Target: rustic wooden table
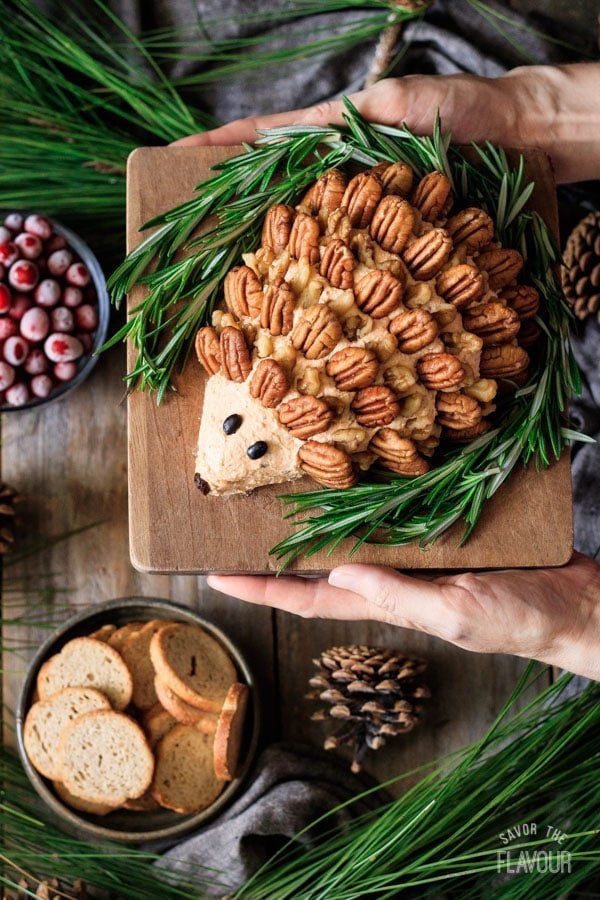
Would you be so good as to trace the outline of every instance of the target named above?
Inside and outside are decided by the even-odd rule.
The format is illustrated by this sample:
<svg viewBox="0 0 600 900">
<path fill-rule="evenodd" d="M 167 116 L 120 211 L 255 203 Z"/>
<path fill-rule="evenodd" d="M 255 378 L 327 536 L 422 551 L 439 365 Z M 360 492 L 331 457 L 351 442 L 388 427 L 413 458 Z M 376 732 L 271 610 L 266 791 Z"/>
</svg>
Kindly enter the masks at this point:
<svg viewBox="0 0 600 900">
<path fill-rule="evenodd" d="M 90 379 L 72 394 L 36 411 L 4 416 L 2 435 L 2 473 L 26 497 L 21 511 L 30 531 L 45 546 L 5 570 L 5 590 L 24 578 L 30 588 L 24 603 L 79 609 L 113 598 L 135 595 L 162 597 L 192 606 L 224 628 L 247 655 L 258 676 L 267 717 L 265 739 L 306 740 L 319 745 L 324 735 L 324 724 L 309 722 L 310 705 L 304 698 L 313 658 L 330 645 L 351 642 L 381 643 L 426 657 L 430 662 L 429 681 L 433 694 L 423 726 L 368 758 L 366 768 L 381 780 L 422 764 L 480 737 L 505 701 L 526 663 L 512 657 L 472 654 L 425 635 L 368 622 L 310 621 L 252 606 L 211 591 L 202 577 L 143 575 L 134 570 L 129 559 L 127 502 L 126 421 L 122 379 L 126 357 L 121 347 L 100 360 Z M 30 653 L 44 635 L 44 629 L 35 624 L 26 627 L 5 626 L 4 640 L 22 648 L 5 655 L 3 669 L 5 741 L 13 744 L 12 714 Z M 52 539 L 96 523 L 91 527 L 57 542 Z M 60 621 L 69 613 L 61 609 Z"/>
</svg>

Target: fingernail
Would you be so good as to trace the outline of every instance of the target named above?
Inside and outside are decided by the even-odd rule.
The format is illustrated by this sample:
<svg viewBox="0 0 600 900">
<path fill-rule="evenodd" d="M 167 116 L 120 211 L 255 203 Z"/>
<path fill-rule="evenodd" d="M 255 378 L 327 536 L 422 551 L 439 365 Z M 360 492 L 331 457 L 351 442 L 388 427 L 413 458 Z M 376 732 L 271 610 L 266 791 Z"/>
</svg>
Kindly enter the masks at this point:
<svg viewBox="0 0 600 900">
<path fill-rule="evenodd" d="M 215 575 L 209 575 L 207 578 L 207 583 L 209 587 L 218 591 L 222 592 L 222 588 L 219 586 L 221 580 L 219 576 Z"/>
<path fill-rule="evenodd" d="M 353 576 L 351 570 L 345 567 L 338 567 L 330 572 L 328 579 L 328 583 L 333 586 L 346 589 L 352 589 Z"/>
</svg>

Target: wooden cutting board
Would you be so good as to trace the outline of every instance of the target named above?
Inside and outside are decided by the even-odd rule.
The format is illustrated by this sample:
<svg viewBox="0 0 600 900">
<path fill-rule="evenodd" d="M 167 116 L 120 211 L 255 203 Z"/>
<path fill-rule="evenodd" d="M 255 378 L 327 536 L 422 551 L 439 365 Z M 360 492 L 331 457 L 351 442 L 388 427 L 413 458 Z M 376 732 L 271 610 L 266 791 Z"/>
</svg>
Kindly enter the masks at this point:
<svg viewBox="0 0 600 900">
<path fill-rule="evenodd" d="M 265 487 L 249 495 L 224 498 L 203 496 L 194 485 L 194 455 L 202 403 L 204 376 L 195 360 L 191 358 L 184 372 L 175 378 L 176 391 L 159 408 L 152 397 L 135 391 L 128 401 L 129 519 L 130 551 L 133 566 L 142 571 L 167 573 L 236 572 L 260 573 L 273 571 L 278 566 L 268 550 L 292 530 L 290 523 L 283 520 L 279 494 L 315 487 L 307 478 L 287 486 Z M 461 530 L 458 526 L 425 552 L 414 545 L 402 547 L 363 546 L 352 561 L 382 564 L 404 569 L 469 569 L 565 565 L 573 552 L 572 497 L 569 457 L 565 453 L 560 461 L 543 472 L 518 470 L 487 506 L 470 541 L 458 548 Z M 141 241 L 140 226 L 151 217 L 190 198 L 196 185 L 208 176 L 211 165 L 238 152 L 242 148 L 166 148 L 139 148 L 129 158 L 127 200 L 128 251 Z M 527 175 L 537 183 L 531 203 L 557 235 L 558 226 L 555 185 L 548 160 L 542 153 L 526 153 Z M 329 557 L 323 552 L 306 560 L 297 560 L 291 569 L 309 574 L 326 571 L 348 559 L 349 541 Z M 130 310 L 142 300 L 145 288 L 137 286 L 129 298 Z M 129 347 L 128 366 L 132 367 L 134 352 Z"/>
</svg>

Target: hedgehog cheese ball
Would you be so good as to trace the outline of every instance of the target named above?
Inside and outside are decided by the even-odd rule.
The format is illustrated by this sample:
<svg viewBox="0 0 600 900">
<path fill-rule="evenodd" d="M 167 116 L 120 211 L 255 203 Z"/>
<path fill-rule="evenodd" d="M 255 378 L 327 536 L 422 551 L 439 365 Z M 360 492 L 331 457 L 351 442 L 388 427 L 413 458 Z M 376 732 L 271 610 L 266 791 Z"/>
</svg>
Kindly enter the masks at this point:
<svg viewBox="0 0 600 900">
<path fill-rule="evenodd" d="M 499 378 L 522 385 L 528 376 L 529 354 L 519 344 L 521 324 L 540 301 L 533 288 L 516 285 L 523 263 L 521 255 L 494 242 L 494 222 L 479 208 L 459 208 L 446 175 L 434 171 L 418 181 L 405 162 L 384 163 L 349 178 L 338 170 L 328 171 L 315 182 L 296 207 L 279 204 L 270 208 L 264 220 L 261 245 L 225 276 L 223 302 L 196 337 L 196 355 L 207 373 L 196 461 L 195 483 L 203 493 L 224 494 L 243 492 L 307 475 L 326 488 L 342 489 L 355 485 L 360 473 L 373 465 L 408 478 L 427 473 L 440 439 L 466 443 L 488 430 Z"/>
</svg>

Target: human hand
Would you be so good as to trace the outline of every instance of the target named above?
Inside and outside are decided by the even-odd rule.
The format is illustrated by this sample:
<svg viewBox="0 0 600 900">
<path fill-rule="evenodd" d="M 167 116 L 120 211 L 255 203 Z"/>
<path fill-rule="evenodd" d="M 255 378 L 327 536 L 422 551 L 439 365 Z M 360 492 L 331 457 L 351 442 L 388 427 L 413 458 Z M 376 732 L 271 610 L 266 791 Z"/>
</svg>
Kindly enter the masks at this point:
<svg viewBox="0 0 600 900">
<path fill-rule="evenodd" d="M 455 142 L 488 141 L 501 145 L 544 150 L 551 156 L 558 182 L 572 182 L 600 177 L 600 64 L 581 64 L 560 67 L 540 66 L 520 67 L 499 78 L 482 78 L 470 75 L 436 76 L 415 75 L 383 80 L 350 98 L 366 119 L 394 126 L 405 123 L 418 134 L 431 134 L 438 109 L 445 129 L 451 131 Z M 179 145 L 228 145 L 254 141 L 257 130 L 289 124 L 342 124 L 343 103 L 339 100 L 323 103 L 311 108 L 267 116 L 257 116 L 235 121 L 209 132 L 188 136 L 175 143 Z"/>
<path fill-rule="evenodd" d="M 539 570 L 518 570 L 450 575 L 427 580 L 401 574 L 392 569 L 367 565 L 344 565 L 334 569 L 326 580 L 292 577 L 232 576 L 209 576 L 208 583 L 214 589 L 253 603 L 270 606 L 308 618 L 326 618 L 342 620 L 375 620 L 428 633 L 468 650 L 483 653 L 504 653 L 538 660 L 565 668 L 575 673 L 600 680 L 600 565 L 579 553 L 563 568 Z"/>
</svg>

